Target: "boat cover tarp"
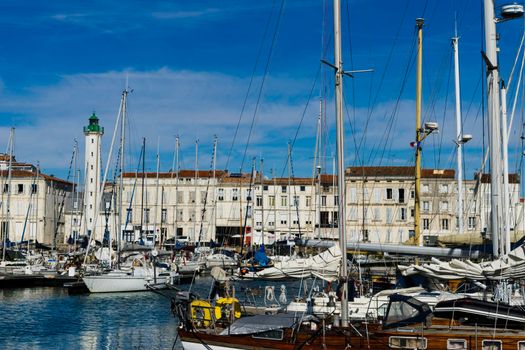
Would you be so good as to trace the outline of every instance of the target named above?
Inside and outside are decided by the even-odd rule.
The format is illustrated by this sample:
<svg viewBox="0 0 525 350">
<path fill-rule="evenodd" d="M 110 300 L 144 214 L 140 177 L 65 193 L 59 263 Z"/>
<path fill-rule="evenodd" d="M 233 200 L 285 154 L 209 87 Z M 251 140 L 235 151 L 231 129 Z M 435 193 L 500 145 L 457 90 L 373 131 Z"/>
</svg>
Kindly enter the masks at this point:
<svg viewBox="0 0 525 350">
<path fill-rule="evenodd" d="M 255 272 L 249 272 L 242 276 L 245 278 L 269 279 L 271 280 L 291 278 L 301 278 L 316 277 L 328 281 L 334 281 L 338 279 L 339 269 L 341 263 L 342 257 L 340 249 L 338 245 L 334 245 L 325 251 L 317 255 L 307 258 L 300 258 L 287 260 L 275 263 L 273 267 L 268 268 Z"/>
<path fill-rule="evenodd" d="M 475 263 L 469 260 L 462 260 L 454 259 L 448 262 L 444 262 L 434 259 L 429 263 L 420 265 L 398 266 L 403 276 L 422 275 L 430 278 L 444 280 L 460 279 L 471 280 L 496 280 L 521 279 L 525 277 L 525 246 L 523 245 L 516 248 L 509 253 L 495 260 L 479 263 Z"/>
<path fill-rule="evenodd" d="M 222 331 L 220 335 L 233 335 L 254 334 L 272 330 L 290 328 L 297 324 L 302 318 L 302 314 L 289 313 L 291 314 L 282 313 L 284 314 L 250 316 L 242 317 L 236 321 L 228 328 Z"/>
</svg>

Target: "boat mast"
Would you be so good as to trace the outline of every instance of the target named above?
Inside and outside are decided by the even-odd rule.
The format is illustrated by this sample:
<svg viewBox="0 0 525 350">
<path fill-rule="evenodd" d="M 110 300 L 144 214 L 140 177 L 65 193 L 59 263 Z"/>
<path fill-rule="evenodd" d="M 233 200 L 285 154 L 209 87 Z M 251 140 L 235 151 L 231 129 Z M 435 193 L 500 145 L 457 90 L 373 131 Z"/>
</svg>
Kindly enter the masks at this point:
<svg viewBox="0 0 525 350">
<path fill-rule="evenodd" d="M 264 209 L 264 160 L 261 156 L 260 163 L 260 176 L 261 196 L 261 242 L 263 246 L 265 241 L 264 238 Z"/>
<path fill-rule="evenodd" d="M 5 221 L 3 236 L 3 250 L 2 261 L 5 261 L 7 240 L 9 236 L 10 228 L 10 207 L 11 187 L 12 165 L 14 137 L 14 128 L 10 128 L 9 145 L 9 156 L 8 167 L 7 190 L 7 197 L 5 209 L 4 208 L 5 213 L 4 217 Z"/>
<path fill-rule="evenodd" d="M 484 13 L 485 47 L 486 51 L 484 55 L 487 67 L 488 116 L 489 123 L 490 155 L 491 187 L 491 215 L 492 231 L 493 253 L 494 257 L 500 257 L 503 247 L 500 248 L 499 233 L 501 230 L 501 226 L 500 218 L 502 213 L 500 193 L 500 186 L 501 172 L 500 168 L 501 160 L 500 112 L 499 89 L 499 77 L 497 53 L 497 41 L 496 26 L 493 0 L 484 0 Z"/>
<path fill-rule="evenodd" d="M 333 6 L 334 16 L 334 64 L 336 68 L 335 73 L 335 91 L 336 113 L 336 124 L 337 134 L 336 138 L 337 146 L 337 158 L 338 162 L 337 171 L 338 182 L 339 236 L 339 242 L 342 254 L 341 271 L 341 316 L 342 327 L 348 327 L 348 299 L 347 276 L 346 237 L 345 222 L 346 218 L 345 197 L 345 190 L 344 147 L 343 102 L 343 66 L 341 54 L 341 25 L 340 0 L 334 0 Z"/>
<path fill-rule="evenodd" d="M 291 237 L 291 203 L 292 199 L 290 195 L 291 193 L 291 143 L 289 139 L 288 144 L 288 162 L 287 160 L 288 166 L 288 190 L 287 188 L 288 206 L 288 239 L 292 238 Z"/>
<path fill-rule="evenodd" d="M 200 140 L 196 139 L 195 144 L 195 165 L 194 170 L 195 168 L 194 177 L 194 208 L 197 208 L 197 192 L 198 186 L 197 188 L 198 174 L 198 149 L 199 141 Z M 194 236 L 193 239 L 198 239 L 197 245 L 200 246 L 200 237 L 197 238 L 197 233 L 196 231 L 197 225 L 196 221 L 198 216 L 196 214 L 195 217 L 193 221 L 193 232 Z"/>
<path fill-rule="evenodd" d="M 120 138 L 120 171 L 118 199 L 118 226 L 115 230 L 117 237 L 117 267 L 120 267 L 121 240 L 123 236 L 122 227 L 123 227 L 122 223 L 123 215 L 122 211 L 123 209 L 123 190 L 124 186 L 123 181 L 125 150 L 124 152 L 125 144 L 125 126 L 127 110 L 127 96 L 129 92 L 128 90 L 127 81 L 126 86 L 122 93 L 122 102 L 121 100 L 122 108 L 122 117 L 120 129 L 121 133 Z"/>
<path fill-rule="evenodd" d="M 142 172 L 141 193 L 141 223 L 140 240 L 139 242 L 143 243 L 144 223 L 144 204 L 145 194 L 144 190 L 145 184 L 145 155 L 146 151 L 145 147 L 146 143 L 146 139 L 147 138 L 143 137 L 143 142 L 142 146 L 143 152 L 142 157 Z M 149 222 L 149 217 L 148 220 Z"/>
<path fill-rule="evenodd" d="M 157 233 L 157 228 L 159 224 L 158 222 L 159 214 L 158 216 L 159 202 L 159 182 L 160 160 L 160 142 L 159 138 L 157 144 L 156 165 L 156 195 L 154 207 L 155 209 L 154 215 L 153 238 L 153 250 L 156 245 Z"/>
<path fill-rule="evenodd" d="M 417 245 L 422 246 L 420 220 L 420 189 L 421 167 L 421 149 L 420 144 L 422 140 L 421 116 L 422 92 L 422 43 L 423 37 L 422 30 L 424 19 L 418 18 L 416 22 L 418 32 L 417 47 L 417 65 L 416 88 L 416 122 L 415 167 L 415 182 L 414 233 L 414 244 Z"/>
<path fill-rule="evenodd" d="M 174 226 L 174 235 L 175 241 L 175 245 L 177 241 L 178 229 L 178 196 L 179 174 L 179 151 L 180 143 L 179 136 L 176 136 L 175 155 L 175 167 L 172 166 L 172 167 L 176 173 L 175 186 L 175 205 Z"/>
<path fill-rule="evenodd" d="M 462 162 L 463 150 L 462 133 L 463 135 L 462 125 L 461 109 L 459 71 L 459 54 L 458 50 L 459 38 L 457 34 L 457 27 L 454 34 L 456 35 L 452 39 L 454 54 L 455 80 L 455 104 L 456 126 L 457 161 L 458 173 L 458 205 L 457 209 L 458 215 L 458 230 L 459 234 L 463 234 L 464 229 L 463 214 L 463 166 Z"/>
</svg>

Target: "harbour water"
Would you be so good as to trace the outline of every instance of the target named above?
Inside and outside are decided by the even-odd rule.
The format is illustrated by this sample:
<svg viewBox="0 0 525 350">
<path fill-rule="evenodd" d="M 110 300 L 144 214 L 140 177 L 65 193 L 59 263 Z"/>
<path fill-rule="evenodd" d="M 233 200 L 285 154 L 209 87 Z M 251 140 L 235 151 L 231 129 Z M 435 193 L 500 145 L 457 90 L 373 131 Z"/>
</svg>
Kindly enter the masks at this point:
<svg viewBox="0 0 525 350">
<path fill-rule="evenodd" d="M 176 340 L 176 331 L 177 321 L 170 311 L 170 299 L 151 292 L 68 295 L 66 289 L 49 287 L 17 289 L 0 289 L 0 349 L 43 349 L 80 349 L 84 350 L 107 349 L 181 349 Z M 263 302 L 267 283 L 258 281 L 235 282 L 236 294 L 239 299 Z M 211 276 L 196 279 L 194 284 L 179 285 L 181 290 L 190 290 L 203 297 L 207 297 L 211 286 Z M 285 282 L 287 299 L 300 294 L 298 282 Z M 281 283 L 269 283 L 275 287 L 275 298 L 279 299 Z"/>
<path fill-rule="evenodd" d="M 65 289 L 45 287 L 44 288 L 10 289 L 0 290 L 0 349 L 161 349 L 172 349 L 176 336 L 176 320 L 171 313 L 169 299 L 150 292 L 138 293 L 88 294 L 70 296 Z"/>
</svg>

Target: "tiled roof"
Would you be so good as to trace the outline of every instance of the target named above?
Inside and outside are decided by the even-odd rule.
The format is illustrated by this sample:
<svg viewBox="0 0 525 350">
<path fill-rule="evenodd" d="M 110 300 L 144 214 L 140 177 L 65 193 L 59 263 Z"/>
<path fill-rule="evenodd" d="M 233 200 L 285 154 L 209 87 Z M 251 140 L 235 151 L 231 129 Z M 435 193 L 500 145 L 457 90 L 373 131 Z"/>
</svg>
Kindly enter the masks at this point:
<svg viewBox="0 0 525 350">
<path fill-rule="evenodd" d="M 366 166 L 364 167 L 348 167 L 345 174 L 349 177 L 415 177 L 415 166 Z M 451 169 L 421 169 L 421 178 L 447 178 L 454 179 L 455 175 L 455 170 Z"/>
<path fill-rule="evenodd" d="M 515 173 L 513 173 L 508 175 L 509 177 L 509 183 L 515 184 L 519 184 L 520 182 L 519 174 Z M 491 174 L 486 174 L 486 173 L 481 175 L 481 182 L 484 183 L 490 183 L 491 181 Z M 475 178 L 476 180 L 479 176 L 479 174 L 475 174 Z"/>
</svg>

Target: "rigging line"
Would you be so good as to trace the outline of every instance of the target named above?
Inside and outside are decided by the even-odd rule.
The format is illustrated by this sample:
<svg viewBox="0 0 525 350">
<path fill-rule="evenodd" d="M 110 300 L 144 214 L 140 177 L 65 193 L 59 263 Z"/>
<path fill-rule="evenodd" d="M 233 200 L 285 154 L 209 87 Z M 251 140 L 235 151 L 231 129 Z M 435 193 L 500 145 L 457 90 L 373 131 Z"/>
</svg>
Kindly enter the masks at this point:
<svg viewBox="0 0 525 350">
<path fill-rule="evenodd" d="M 278 15 L 277 21 L 275 25 L 274 31 L 270 47 L 270 50 L 268 54 L 264 72 L 260 86 L 254 111 L 249 131 L 247 140 L 240 167 L 241 171 L 243 167 L 250 143 L 252 134 L 255 124 L 260 105 L 260 103 L 266 80 L 269 71 L 271 60 L 277 39 L 281 22 L 283 15 L 284 10 L 285 0 L 282 0 Z"/>
<path fill-rule="evenodd" d="M 353 70 L 354 68 L 353 54 L 351 28 L 350 23 L 351 21 L 349 5 L 349 0 L 346 1 L 347 22 L 348 42 L 350 62 L 350 69 Z M 356 118 L 356 96 L 355 91 L 356 93 L 355 84 L 355 79 L 351 79 L 351 83 L 352 89 L 351 88 L 352 102 L 352 114 L 351 116 L 353 120 L 355 126 Z"/>
<path fill-rule="evenodd" d="M 448 102 L 450 89 L 448 88 L 446 90 L 444 105 L 443 110 L 442 122 L 441 125 L 442 130 L 445 130 L 445 123 L 446 119 Z M 441 155 L 443 144 L 443 138 L 445 133 L 441 131 L 440 135 L 438 147 L 437 146 L 438 151 L 437 162 L 435 162 L 435 163 L 438 169 L 440 164 L 441 159 Z M 448 78 L 446 86 L 447 87 L 450 87 L 451 75 L 452 70 L 450 69 L 452 62 L 453 57 L 452 53 L 453 53 L 451 49 L 450 53 L 450 57 L 448 74 Z M 435 138 L 433 138 L 435 145 Z M 435 147 L 434 150 L 436 149 Z M 435 150 L 434 153 L 435 155 Z"/>
<path fill-rule="evenodd" d="M 365 123 L 363 133 L 358 147 L 356 152 L 360 152 L 361 147 L 363 147 L 366 143 L 366 138 L 367 132 L 372 115 L 376 107 L 378 99 L 382 90 L 383 86 L 393 55 L 394 51 L 397 47 L 397 43 L 406 17 L 409 4 L 411 0 L 407 0 L 403 13 L 401 21 L 398 28 L 388 55 L 384 70 L 381 75 L 378 88 L 373 100 L 372 104 L 369 103 L 369 109 Z"/>
<path fill-rule="evenodd" d="M 388 147 L 389 153 L 391 150 L 393 141 L 390 137 L 393 126 L 397 118 L 401 98 L 407 83 L 409 73 L 415 62 L 416 57 L 415 53 L 417 44 L 416 30 L 414 27 L 414 38 L 409 56 L 409 59 L 407 63 L 401 85 L 401 88 L 396 100 L 396 102 L 389 118 L 386 129 L 383 133 L 383 137 L 377 141 L 378 142 L 371 152 L 370 151 L 369 161 L 375 157 L 374 153 L 379 153 L 380 145 L 384 145 L 383 146 L 380 158 L 379 164 L 381 164 Z"/>
<path fill-rule="evenodd" d="M 247 103 L 255 77 L 258 65 L 261 58 L 264 45 L 270 26 L 271 21 L 275 8 L 276 0 L 273 0 L 272 7 L 266 23 L 263 36 L 256 56 L 256 60 L 252 70 L 252 72 L 246 93 L 243 102 L 241 110 L 232 141 L 230 148 L 228 152 L 225 169 L 228 169 L 229 163 L 233 149 L 237 136 L 242 119 Z"/>
<path fill-rule="evenodd" d="M 293 138 L 291 141 L 291 150 L 293 150 L 293 148 L 298 137 L 299 132 L 303 123 L 307 110 L 312 99 L 313 94 L 319 78 L 321 70 L 322 64 L 323 63 L 320 63 L 314 80 L 312 85 L 307 99 L 306 104 L 301 115 L 301 119 L 300 119 L 298 127 L 297 127 Z M 283 177 L 286 170 L 287 165 L 288 161 L 286 159 L 286 161 L 281 174 L 281 177 Z"/>
</svg>

